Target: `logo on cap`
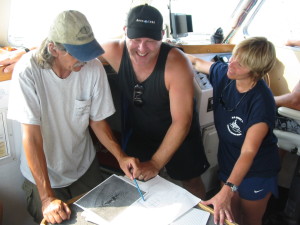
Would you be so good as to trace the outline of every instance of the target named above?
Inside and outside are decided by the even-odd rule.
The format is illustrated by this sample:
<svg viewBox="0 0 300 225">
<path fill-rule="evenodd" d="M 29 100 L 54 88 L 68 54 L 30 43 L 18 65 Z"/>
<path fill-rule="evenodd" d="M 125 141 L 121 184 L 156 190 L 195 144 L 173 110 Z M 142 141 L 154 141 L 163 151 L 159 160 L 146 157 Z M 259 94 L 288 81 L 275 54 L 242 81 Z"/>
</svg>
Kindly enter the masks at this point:
<svg viewBox="0 0 300 225">
<path fill-rule="evenodd" d="M 146 23 L 147 24 L 148 23 L 155 24 L 156 22 L 152 20 L 146 20 L 140 19 L 136 19 L 136 22 Z"/>
<path fill-rule="evenodd" d="M 76 36 L 78 41 L 79 39 L 80 41 L 89 39 L 93 37 L 93 33 L 89 26 L 83 26 L 79 31 L 79 32 Z"/>
</svg>

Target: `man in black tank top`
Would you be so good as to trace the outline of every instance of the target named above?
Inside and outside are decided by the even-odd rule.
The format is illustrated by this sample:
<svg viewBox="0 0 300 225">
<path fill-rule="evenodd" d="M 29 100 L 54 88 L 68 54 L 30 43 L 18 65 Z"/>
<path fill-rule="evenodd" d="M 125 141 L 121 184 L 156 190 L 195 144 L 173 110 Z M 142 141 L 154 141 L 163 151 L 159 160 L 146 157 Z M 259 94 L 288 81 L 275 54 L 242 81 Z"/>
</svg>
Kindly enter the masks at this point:
<svg viewBox="0 0 300 225">
<path fill-rule="evenodd" d="M 209 165 L 204 152 L 197 113 L 195 109 L 193 86 L 193 71 L 190 62 L 180 50 L 162 42 L 163 32 L 162 28 L 163 20 L 162 16 L 158 10 L 146 4 L 135 7 L 129 12 L 125 32 L 125 40 L 110 42 L 102 45 L 105 51 L 102 56 L 118 73 L 118 78 L 122 99 L 122 125 L 123 147 L 127 154 L 138 158 L 141 163 L 138 171 L 133 171 L 133 176 L 141 180 L 148 180 L 155 176 L 165 167 L 171 178 L 182 181 L 183 187 L 204 200 L 205 196 L 205 189 L 200 176 L 208 169 Z"/>
</svg>

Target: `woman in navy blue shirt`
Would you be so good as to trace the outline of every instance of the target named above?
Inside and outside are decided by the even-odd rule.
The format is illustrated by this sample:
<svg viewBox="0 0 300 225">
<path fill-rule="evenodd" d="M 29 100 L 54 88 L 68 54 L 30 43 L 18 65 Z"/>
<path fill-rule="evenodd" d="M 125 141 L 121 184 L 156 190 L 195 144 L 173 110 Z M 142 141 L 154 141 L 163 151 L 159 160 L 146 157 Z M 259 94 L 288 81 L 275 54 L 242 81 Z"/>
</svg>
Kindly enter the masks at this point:
<svg viewBox="0 0 300 225">
<path fill-rule="evenodd" d="M 280 167 L 280 163 L 277 144 L 277 140 L 273 133 L 276 108 L 273 95 L 271 91 L 262 79 L 272 68 L 276 61 L 275 46 L 264 37 L 255 37 L 244 40 L 234 48 L 231 59 L 228 64 L 223 62 L 208 62 L 195 57 L 191 55 L 188 55 L 195 69 L 208 75 L 213 88 L 214 116 L 214 120 L 219 139 L 218 157 L 219 169 L 219 178 L 223 186 L 216 195 L 209 200 L 201 203 L 208 205 L 214 205 L 214 221 L 217 224 L 223 224 L 225 219 L 245 225 L 257 225 L 262 224 L 262 218 L 266 209 L 268 201 L 272 194 L 277 195 L 277 177 Z"/>
</svg>

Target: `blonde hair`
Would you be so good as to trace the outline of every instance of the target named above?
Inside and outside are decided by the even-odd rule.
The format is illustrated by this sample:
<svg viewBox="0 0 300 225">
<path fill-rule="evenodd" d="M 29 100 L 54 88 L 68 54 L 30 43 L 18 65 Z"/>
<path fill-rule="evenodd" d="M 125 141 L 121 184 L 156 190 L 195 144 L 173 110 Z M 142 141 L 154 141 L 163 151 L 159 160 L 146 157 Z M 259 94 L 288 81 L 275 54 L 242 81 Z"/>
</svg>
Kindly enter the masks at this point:
<svg viewBox="0 0 300 225">
<path fill-rule="evenodd" d="M 239 43 L 233 50 L 232 54 L 233 58 L 237 58 L 240 64 L 248 68 L 253 76 L 254 81 L 257 81 L 261 79 L 272 69 L 276 62 L 276 53 L 274 45 L 264 37 L 251 37 Z"/>
</svg>

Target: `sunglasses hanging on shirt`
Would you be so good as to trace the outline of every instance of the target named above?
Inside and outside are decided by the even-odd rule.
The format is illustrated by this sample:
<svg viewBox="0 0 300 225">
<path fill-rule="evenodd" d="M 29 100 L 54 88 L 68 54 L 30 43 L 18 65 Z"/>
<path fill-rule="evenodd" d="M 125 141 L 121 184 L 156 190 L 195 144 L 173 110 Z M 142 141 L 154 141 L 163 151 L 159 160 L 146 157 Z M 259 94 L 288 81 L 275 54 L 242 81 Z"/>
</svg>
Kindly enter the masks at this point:
<svg viewBox="0 0 300 225">
<path fill-rule="evenodd" d="M 137 84 L 134 86 L 133 97 L 133 102 L 135 106 L 141 106 L 145 103 L 144 102 L 142 98 L 143 92 L 144 92 L 144 88 L 141 84 Z"/>
<path fill-rule="evenodd" d="M 221 93 L 219 100 L 220 103 L 226 111 L 231 112 L 232 112 L 237 109 L 237 108 L 240 104 L 242 101 L 246 96 L 249 92 L 250 91 L 245 92 L 243 95 L 234 107 L 230 108 L 226 106 L 226 102 L 223 99 L 223 94 L 225 91 L 230 85 L 233 81 L 232 79 L 224 88 Z"/>
</svg>

